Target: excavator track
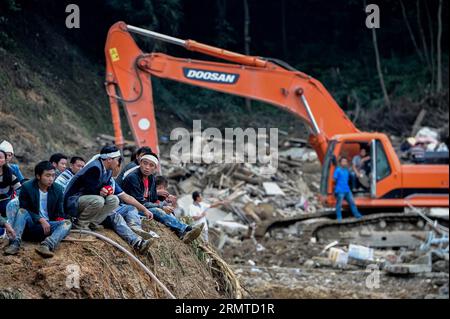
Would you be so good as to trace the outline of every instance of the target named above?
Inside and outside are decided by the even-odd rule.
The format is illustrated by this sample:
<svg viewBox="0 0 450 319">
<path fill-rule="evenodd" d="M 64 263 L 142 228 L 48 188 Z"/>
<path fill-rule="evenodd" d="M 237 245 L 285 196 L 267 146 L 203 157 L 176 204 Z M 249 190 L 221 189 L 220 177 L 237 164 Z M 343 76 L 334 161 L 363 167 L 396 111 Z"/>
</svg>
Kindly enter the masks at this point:
<svg viewBox="0 0 450 319">
<path fill-rule="evenodd" d="M 367 215 L 362 219 L 348 218 L 340 222 L 329 217 L 335 216 L 333 212 L 323 212 L 295 219 L 276 221 L 265 227 L 265 232 L 271 232 L 281 228 L 293 225 L 297 225 L 297 234 L 300 240 L 307 244 L 313 237 L 316 242 L 327 244 L 336 240 L 341 244 L 357 244 L 379 248 L 394 248 L 405 247 L 412 248 L 417 247 L 425 240 L 428 233 L 431 229 L 421 217 L 413 213 L 380 213 Z M 448 220 L 442 219 L 437 221 L 448 228 Z M 261 235 L 264 230 L 260 228 L 257 235 Z"/>
</svg>

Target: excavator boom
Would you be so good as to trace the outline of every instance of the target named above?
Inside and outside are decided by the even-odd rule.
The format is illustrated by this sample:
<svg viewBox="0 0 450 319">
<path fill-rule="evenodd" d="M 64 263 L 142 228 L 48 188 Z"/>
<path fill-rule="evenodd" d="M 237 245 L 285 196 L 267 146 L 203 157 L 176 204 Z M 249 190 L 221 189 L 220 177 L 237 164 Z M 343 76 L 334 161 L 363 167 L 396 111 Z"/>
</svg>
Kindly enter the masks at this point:
<svg viewBox="0 0 450 319">
<path fill-rule="evenodd" d="M 329 93 L 319 81 L 301 72 L 290 70 L 270 61 L 257 57 L 244 55 L 213 47 L 190 40 L 182 40 L 118 22 L 110 29 L 106 45 L 107 71 L 106 84 L 111 103 L 117 145 L 123 143 L 118 107 L 119 102 L 126 105 L 125 109 L 138 145 L 149 145 L 157 150 L 157 137 L 150 76 L 154 76 L 243 97 L 268 103 L 290 112 L 304 120 L 311 130 L 311 143 L 322 161 L 326 152 L 328 140 L 337 134 L 355 133 L 359 132 Z M 176 58 L 160 53 L 145 54 L 139 49 L 130 33 L 134 33 L 181 46 L 188 50 L 201 53 L 230 62 L 226 63 Z"/>
</svg>

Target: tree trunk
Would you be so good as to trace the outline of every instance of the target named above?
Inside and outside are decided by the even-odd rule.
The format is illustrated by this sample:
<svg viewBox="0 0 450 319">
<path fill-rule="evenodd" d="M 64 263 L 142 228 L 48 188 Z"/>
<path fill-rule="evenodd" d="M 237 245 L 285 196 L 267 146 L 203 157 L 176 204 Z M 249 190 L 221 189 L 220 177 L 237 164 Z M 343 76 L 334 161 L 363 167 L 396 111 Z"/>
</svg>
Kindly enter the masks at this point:
<svg viewBox="0 0 450 319">
<path fill-rule="evenodd" d="M 416 1 L 417 11 L 417 20 L 420 33 L 422 41 L 423 48 L 424 54 L 425 59 L 428 66 L 429 70 L 431 70 L 431 64 L 428 52 L 428 46 L 426 40 L 425 33 L 422 25 L 421 16 L 420 4 L 420 0 L 418 0 Z"/>
<path fill-rule="evenodd" d="M 286 0 L 281 0 L 281 21 L 282 25 L 281 27 L 282 43 L 283 55 L 284 59 L 287 59 L 288 51 L 287 33 L 286 26 Z"/>
<path fill-rule="evenodd" d="M 217 0 L 218 13 L 219 19 L 225 19 L 226 5 L 226 1 L 222 0 Z"/>
<path fill-rule="evenodd" d="M 409 22 L 404 4 L 402 0 L 400 0 L 400 4 L 402 9 L 403 18 L 405 22 L 407 28 L 412 42 L 420 60 L 423 62 L 424 62 L 424 58 L 422 52 L 421 52 L 416 40 L 416 39 L 411 26 Z"/>
<path fill-rule="evenodd" d="M 429 7 L 427 3 L 427 1 L 425 1 L 425 6 L 429 32 L 430 42 L 430 50 L 431 70 L 432 77 L 431 80 L 431 90 L 434 91 L 436 82 L 436 71 L 435 50 L 435 44 L 433 23 L 432 22 Z"/>
<path fill-rule="evenodd" d="M 244 33 L 245 53 L 246 55 L 250 55 L 250 47 L 251 43 L 250 30 L 250 22 L 251 24 L 250 18 L 250 14 L 249 9 L 248 0 L 243 0 L 244 8 Z M 249 99 L 245 99 L 245 103 L 247 111 L 251 111 L 251 100 Z"/>
<path fill-rule="evenodd" d="M 376 61 L 378 76 L 379 76 L 380 84 L 383 94 L 385 103 L 388 108 L 392 107 L 391 106 L 391 102 L 389 97 L 387 91 L 385 84 L 382 68 L 380 58 L 377 39 L 376 30 L 375 28 L 372 28 L 373 43 L 374 47 Z"/>
<path fill-rule="evenodd" d="M 226 0 L 216 0 L 217 9 L 216 28 L 217 33 L 216 44 L 220 47 L 227 48 L 232 40 L 230 39 L 229 26 L 227 19 L 227 4 Z"/>
<path fill-rule="evenodd" d="M 439 0 L 438 19 L 438 25 L 437 46 L 437 86 L 436 88 L 437 92 L 441 92 L 443 88 L 442 71 L 442 53 L 441 49 L 442 33 L 442 14 L 443 0 Z"/>
<path fill-rule="evenodd" d="M 244 37 L 245 49 L 245 53 L 246 55 L 250 55 L 250 47 L 251 43 L 250 30 L 250 22 L 251 24 L 249 9 L 248 0 L 243 0 L 244 4 Z"/>
<path fill-rule="evenodd" d="M 361 104 L 358 96 L 355 90 L 352 90 L 352 96 L 355 102 L 356 108 L 354 114 L 354 118 L 353 116 L 352 122 L 355 123 L 358 121 L 360 115 L 361 109 Z"/>
</svg>

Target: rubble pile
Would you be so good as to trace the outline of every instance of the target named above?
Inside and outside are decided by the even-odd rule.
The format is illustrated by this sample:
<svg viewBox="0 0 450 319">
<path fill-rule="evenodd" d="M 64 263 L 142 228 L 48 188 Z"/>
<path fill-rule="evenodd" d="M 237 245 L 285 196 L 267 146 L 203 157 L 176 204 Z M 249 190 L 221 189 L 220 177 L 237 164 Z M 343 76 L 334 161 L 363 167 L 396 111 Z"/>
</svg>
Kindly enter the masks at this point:
<svg viewBox="0 0 450 319">
<path fill-rule="evenodd" d="M 319 192 L 320 172 L 320 164 L 314 151 L 306 146 L 306 141 L 300 139 L 290 138 L 281 142 L 277 170 L 271 171 L 270 165 L 264 164 L 258 162 L 254 164 L 244 163 L 224 164 L 206 163 L 174 165 L 170 157 L 161 157 L 162 174 L 169 179 L 169 190 L 178 197 L 178 204 L 186 213 L 192 203 L 191 194 L 195 191 L 201 191 L 205 199 L 209 202 L 220 200 L 228 203 L 219 209 L 215 208 L 208 211 L 208 220 L 213 228 L 230 237 L 239 238 L 251 237 L 251 233 L 258 224 L 274 220 L 293 218 L 297 216 L 314 213 L 323 208 L 315 194 Z M 183 154 L 183 156 L 192 156 L 192 154 Z"/>
<path fill-rule="evenodd" d="M 232 243 L 224 249 L 223 255 L 234 265 L 235 271 L 245 287 L 255 296 L 263 298 L 407 298 L 448 299 L 449 269 L 449 248 L 448 229 L 426 216 L 442 217 L 445 215 L 448 221 L 449 209 L 419 210 L 424 217 L 425 223 L 431 223 L 428 235 L 416 247 L 390 248 L 377 248 L 364 246 L 357 243 L 347 245 L 337 241 L 324 244 L 312 240 L 306 244 L 292 238 L 277 239 L 267 236 L 260 242 L 267 250 L 258 253 L 248 240 L 239 244 Z"/>
</svg>

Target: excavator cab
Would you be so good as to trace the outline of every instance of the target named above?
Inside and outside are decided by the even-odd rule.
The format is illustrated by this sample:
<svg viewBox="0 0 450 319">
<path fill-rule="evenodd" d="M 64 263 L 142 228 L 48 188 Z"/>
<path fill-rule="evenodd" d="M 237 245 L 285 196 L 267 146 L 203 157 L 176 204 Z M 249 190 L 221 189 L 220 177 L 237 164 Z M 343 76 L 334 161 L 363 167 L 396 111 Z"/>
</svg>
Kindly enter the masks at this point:
<svg viewBox="0 0 450 319">
<path fill-rule="evenodd" d="M 360 207 L 374 208 L 401 207 L 411 205 L 425 207 L 443 207 L 448 206 L 448 166 L 432 165 L 402 165 L 391 143 L 386 135 L 379 133 L 360 133 L 358 134 L 348 134 L 336 136 L 330 140 L 323 164 L 320 197 L 327 206 L 334 206 L 336 202 L 334 194 L 334 186 L 333 175 L 338 163 L 339 158 L 345 156 L 351 162 L 361 149 L 365 148 L 370 159 L 367 164 L 364 178 L 360 178 L 354 194 L 356 204 Z M 356 187 L 350 185 L 351 189 Z"/>
<path fill-rule="evenodd" d="M 352 177 L 349 182 L 350 189 L 352 189 L 356 202 L 362 206 L 381 197 L 385 187 L 386 181 L 393 176 L 394 183 L 401 180 L 395 177 L 394 171 L 393 167 L 396 163 L 390 163 L 385 145 L 386 140 L 380 134 L 359 134 L 357 135 L 351 134 L 347 136 L 342 135 L 330 141 L 326 155 L 324 159 L 321 184 L 321 197 L 325 203 L 331 206 L 335 204 L 334 187 L 333 175 L 336 168 L 339 164 L 339 159 L 343 157 L 347 158 L 349 162 L 349 168 L 352 173 Z M 361 174 L 359 177 L 353 170 L 352 165 L 353 159 L 357 156 L 362 157 L 362 153 L 366 161 L 361 166 L 359 171 Z M 387 182 L 392 183 L 392 181 Z"/>
</svg>

